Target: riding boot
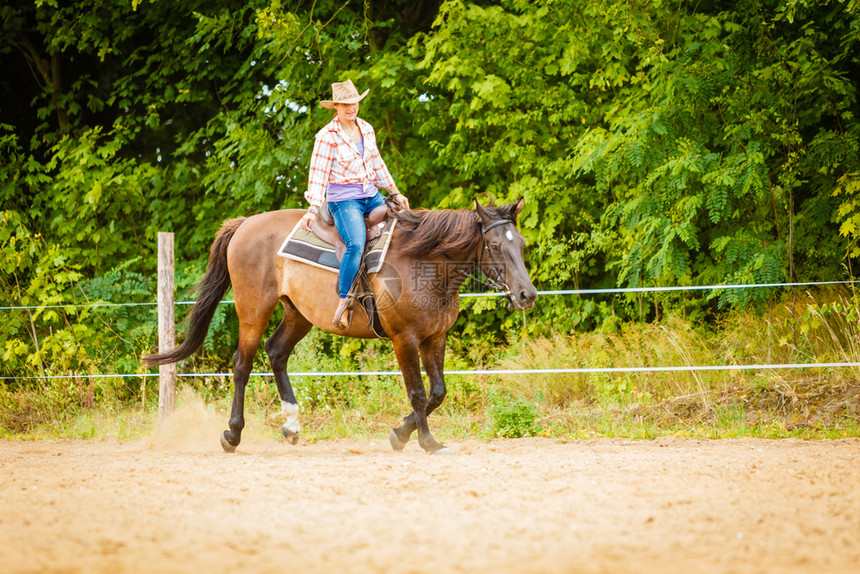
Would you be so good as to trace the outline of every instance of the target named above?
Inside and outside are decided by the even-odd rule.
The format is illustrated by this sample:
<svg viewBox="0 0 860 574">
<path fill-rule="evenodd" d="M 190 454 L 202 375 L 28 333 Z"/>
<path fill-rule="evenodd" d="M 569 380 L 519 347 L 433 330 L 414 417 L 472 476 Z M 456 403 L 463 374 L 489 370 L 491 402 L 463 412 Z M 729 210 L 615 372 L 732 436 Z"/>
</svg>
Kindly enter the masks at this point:
<svg viewBox="0 0 860 574">
<path fill-rule="evenodd" d="M 355 304 L 355 299 L 352 295 L 348 295 L 338 307 L 333 319 L 333 324 L 339 329 L 349 329 L 351 326 L 353 315 L 353 311 Z M 345 326 L 341 321 L 342 317 L 345 312 L 347 313 L 347 323 Z"/>
</svg>

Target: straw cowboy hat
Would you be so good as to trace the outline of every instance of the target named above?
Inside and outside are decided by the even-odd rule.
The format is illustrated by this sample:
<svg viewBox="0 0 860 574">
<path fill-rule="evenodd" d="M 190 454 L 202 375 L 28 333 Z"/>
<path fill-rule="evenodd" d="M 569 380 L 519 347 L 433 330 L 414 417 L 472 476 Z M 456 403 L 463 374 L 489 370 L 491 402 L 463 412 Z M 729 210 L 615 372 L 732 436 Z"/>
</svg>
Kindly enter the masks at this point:
<svg viewBox="0 0 860 574">
<path fill-rule="evenodd" d="M 358 103 L 369 93 L 369 89 L 360 95 L 350 79 L 345 82 L 332 83 L 332 100 L 320 100 L 320 105 L 326 109 L 335 110 L 335 103 L 348 104 Z"/>
</svg>

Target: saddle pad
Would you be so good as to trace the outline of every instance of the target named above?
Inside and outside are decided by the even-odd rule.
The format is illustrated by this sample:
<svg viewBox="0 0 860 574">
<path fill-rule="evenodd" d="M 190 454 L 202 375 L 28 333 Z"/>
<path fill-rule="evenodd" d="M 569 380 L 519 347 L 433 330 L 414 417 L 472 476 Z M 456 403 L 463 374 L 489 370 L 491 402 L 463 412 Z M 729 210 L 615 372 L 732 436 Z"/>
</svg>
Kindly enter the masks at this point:
<svg viewBox="0 0 860 574">
<path fill-rule="evenodd" d="M 337 259 L 334 246 L 323 240 L 313 233 L 306 231 L 297 223 L 278 251 L 278 255 L 338 273 L 341 264 Z M 366 257 L 367 274 L 376 273 L 382 266 L 396 222 L 394 218 L 388 218 L 382 223 L 383 229 L 380 236 L 370 241 Z"/>
</svg>

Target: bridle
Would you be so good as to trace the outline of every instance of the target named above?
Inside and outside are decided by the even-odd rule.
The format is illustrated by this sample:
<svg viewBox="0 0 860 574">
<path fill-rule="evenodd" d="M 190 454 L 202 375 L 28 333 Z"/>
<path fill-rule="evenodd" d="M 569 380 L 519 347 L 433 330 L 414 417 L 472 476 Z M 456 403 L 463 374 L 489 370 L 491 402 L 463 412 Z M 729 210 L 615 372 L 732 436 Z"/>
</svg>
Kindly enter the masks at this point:
<svg viewBox="0 0 860 574">
<path fill-rule="evenodd" d="M 495 275 L 495 280 L 488 277 L 490 286 L 494 289 L 502 290 L 509 301 L 512 301 L 512 292 L 503 279 L 490 250 L 487 241 L 486 235 L 488 231 L 496 227 L 507 224 L 513 224 L 513 221 L 506 219 L 500 219 L 486 226 L 481 224 L 483 251 L 489 259 L 493 271 Z M 477 263 L 482 269 L 480 257 Z"/>
<path fill-rule="evenodd" d="M 513 304 L 513 295 L 511 290 L 504 281 L 494 258 L 493 257 L 488 245 L 486 236 L 487 232 L 496 227 L 507 224 L 514 224 L 513 220 L 505 219 L 500 219 L 486 226 L 481 223 L 482 251 L 489 260 L 490 265 L 495 278 L 483 273 L 482 256 L 478 257 L 478 265 L 484 275 L 485 279 L 473 275 L 461 269 L 455 264 L 454 269 L 467 278 L 482 284 L 496 291 L 502 291 L 510 304 Z"/>
</svg>

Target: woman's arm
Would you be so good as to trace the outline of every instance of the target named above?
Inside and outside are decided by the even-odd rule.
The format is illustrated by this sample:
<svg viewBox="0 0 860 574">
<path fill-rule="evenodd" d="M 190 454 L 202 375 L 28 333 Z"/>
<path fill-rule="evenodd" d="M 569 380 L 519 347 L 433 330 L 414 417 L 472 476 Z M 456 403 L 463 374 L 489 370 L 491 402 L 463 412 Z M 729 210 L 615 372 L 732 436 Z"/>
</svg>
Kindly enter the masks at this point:
<svg viewBox="0 0 860 574">
<path fill-rule="evenodd" d="M 327 186 L 331 171 L 334 151 L 333 146 L 318 135 L 315 142 L 310 164 L 308 188 L 304 195 L 310 205 L 308 213 L 304 214 L 300 222 L 301 227 L 310 232 L 310 227 L 325 199 Z"/>
<path fill-rule="evenodd" d="M 403 209 L 409 209 L 408 199 L 400 193 L 386 165 L 379 152 L 375 137 L 375 132 L 370 124 L 366 124 L 369 129 L 367 134 L 372 141 L 370 149 L 370 159 L 375 178 L 374 183 L 377 188 L 388 191 L 389 197 L 398 203 Z"/>
<path fill-rule="evenodd" d="M 308 187 L 305 196 L 311 206 L 317 208 L 321 207 L 325 200 L 327 186 L 331 172 L 334 153 L 333 145 L 321 137 L 316 137 L 310 164 Z"/>
</svg>

